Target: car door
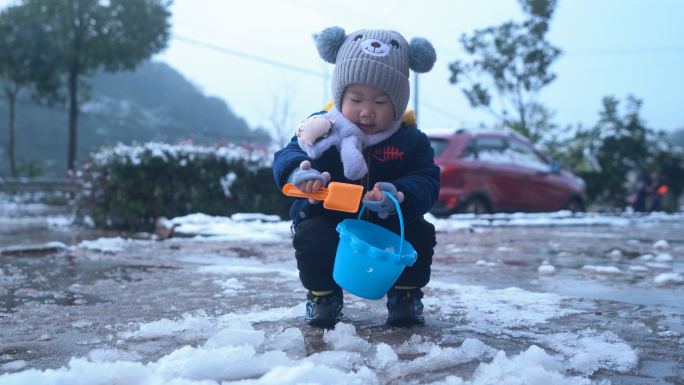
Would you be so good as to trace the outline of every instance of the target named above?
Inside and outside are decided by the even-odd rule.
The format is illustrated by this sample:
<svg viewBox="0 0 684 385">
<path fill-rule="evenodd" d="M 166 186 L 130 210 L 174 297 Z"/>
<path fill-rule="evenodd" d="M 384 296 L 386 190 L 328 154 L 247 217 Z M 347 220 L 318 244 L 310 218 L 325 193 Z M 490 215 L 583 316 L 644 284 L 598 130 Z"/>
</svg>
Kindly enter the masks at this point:
<svg viewBox="0 0 684 385">
<path fill-rule="evenodd" d="M 557 175 L 551 172 L 551 164 L 543 157 L 529 144 L 513 139 L 509 139 L 508 144 L 508 151 L 513 163 L 518 170 L 519 176 L 519 186 L 521 189 L 522 201 L 525 207 L 526 211 L 554 211 L 560 209 L 566 197 L 566 192 L 562 184 L 559 184 Z"/>
<path fill-rule="evenodd" d="M 522 191 L 517 180 L 518 179 L 516 169 L 511 163 L 511 159 L 506 150 L 506 142 L 504 138 L 492 136 L 491 137 L 481 136 L 476 139 L 476 156 L 474 168 L 477 173 L 477 177 L 482 187 L 490 197 L 497 211 L 511 211 L 520 205 L 523 198 Z"/>
</svg>

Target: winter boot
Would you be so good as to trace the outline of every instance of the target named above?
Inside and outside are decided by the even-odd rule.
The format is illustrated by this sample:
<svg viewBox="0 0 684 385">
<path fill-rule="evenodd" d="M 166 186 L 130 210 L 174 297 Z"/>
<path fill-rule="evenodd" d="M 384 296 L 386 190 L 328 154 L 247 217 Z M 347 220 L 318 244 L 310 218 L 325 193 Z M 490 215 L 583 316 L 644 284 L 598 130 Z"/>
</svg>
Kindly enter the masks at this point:
<svg viewBox="0 0 684 385">
<path fill-rule="evenodd" d="M 327 327 L 331 327 L 340 321 L 342 315 L 341 311 L 343 307 L 343 296 L 341 290 L 336 290 L 329 294 L 322 296 L 317 296 L 310 291 L 307 295 L 308 301 L 306 305 L 306 315 L 305 322 L 312 326 Z"/>
<path fill-rule="evenodd" d="M 387 294 L 387 301 L 388 315 L 387 324 L 393 326 L 410 326 L 418 324 L 424 324 L 423 309 L 423 305 L 421 299 L 423 295 L 422 291 L 418 288 L 408 289 L 400 289 L 392 288 Z"/>
</svg>

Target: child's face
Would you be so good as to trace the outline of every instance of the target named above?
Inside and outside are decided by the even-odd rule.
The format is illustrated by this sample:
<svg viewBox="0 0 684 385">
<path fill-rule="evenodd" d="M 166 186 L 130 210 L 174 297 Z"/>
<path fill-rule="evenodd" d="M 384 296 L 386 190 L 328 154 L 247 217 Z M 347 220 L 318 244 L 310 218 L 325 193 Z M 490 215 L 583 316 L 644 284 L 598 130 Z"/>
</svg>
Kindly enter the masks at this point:
<svg viewBox="0 0 684 385">
<path fill-rule="evenodd" d="M 394 114 L 394 107 L 388 94 L 384 91 L 376 87 L 364 84 L 353 83 L 347 86 L 343 94 L 341 112 L 344 116 L 359 127 L 365 134 L 374 134 L 384 130 L 393 122 Z"/>
</svg>

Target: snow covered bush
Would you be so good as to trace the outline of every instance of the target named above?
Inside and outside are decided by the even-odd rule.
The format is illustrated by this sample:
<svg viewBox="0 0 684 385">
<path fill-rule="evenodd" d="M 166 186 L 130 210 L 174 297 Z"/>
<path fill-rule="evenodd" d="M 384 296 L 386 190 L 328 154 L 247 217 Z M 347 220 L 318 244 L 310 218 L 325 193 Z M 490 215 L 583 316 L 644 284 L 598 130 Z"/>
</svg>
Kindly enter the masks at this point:
<svg viewBox="0 0 684 385">
<path fill-rule="evenodd" d="M 189 143 L 171 144 L 151 142 L 129 146 L 120 143 L 102 148 L 91 154 L 89 158 L 78 170 L 85 188 L 73 200 L 79 217 L 91 217 L 96 227 L 116 230 L 137 231 L 150 231 L 154 229 L 156 218 L 163 216 L 170 218 L 196 213 L 211 215 L 231 215 L 237 212 L 257 212 L 287 217 L 291 201 L 278 190 L 273 180 L 272 168 L 273 150 L 248 146 L 200 146 Z"/>
</svg>

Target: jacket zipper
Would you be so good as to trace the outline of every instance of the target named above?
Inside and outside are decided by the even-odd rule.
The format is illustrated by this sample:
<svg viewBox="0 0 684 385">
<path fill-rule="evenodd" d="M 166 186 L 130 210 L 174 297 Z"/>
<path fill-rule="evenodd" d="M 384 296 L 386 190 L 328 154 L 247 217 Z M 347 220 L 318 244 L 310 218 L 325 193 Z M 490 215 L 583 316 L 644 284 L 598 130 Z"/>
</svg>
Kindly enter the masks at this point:
<svg viewBox="0 0 684 385">
<path fill-rule="evenodd" d="M 369 185 L 370 181 L 370 162 L 371 146 L 362 149 L 362 154 L 368 170 L 367 174 L 362 178 L 362 185 L 365 186 L 365 191 L 367 192 L 371 190 Z M 368 221 L 370 219 L 370 215 L 369 210 L 365 210 L 364 219 Z"/>
</svg>

